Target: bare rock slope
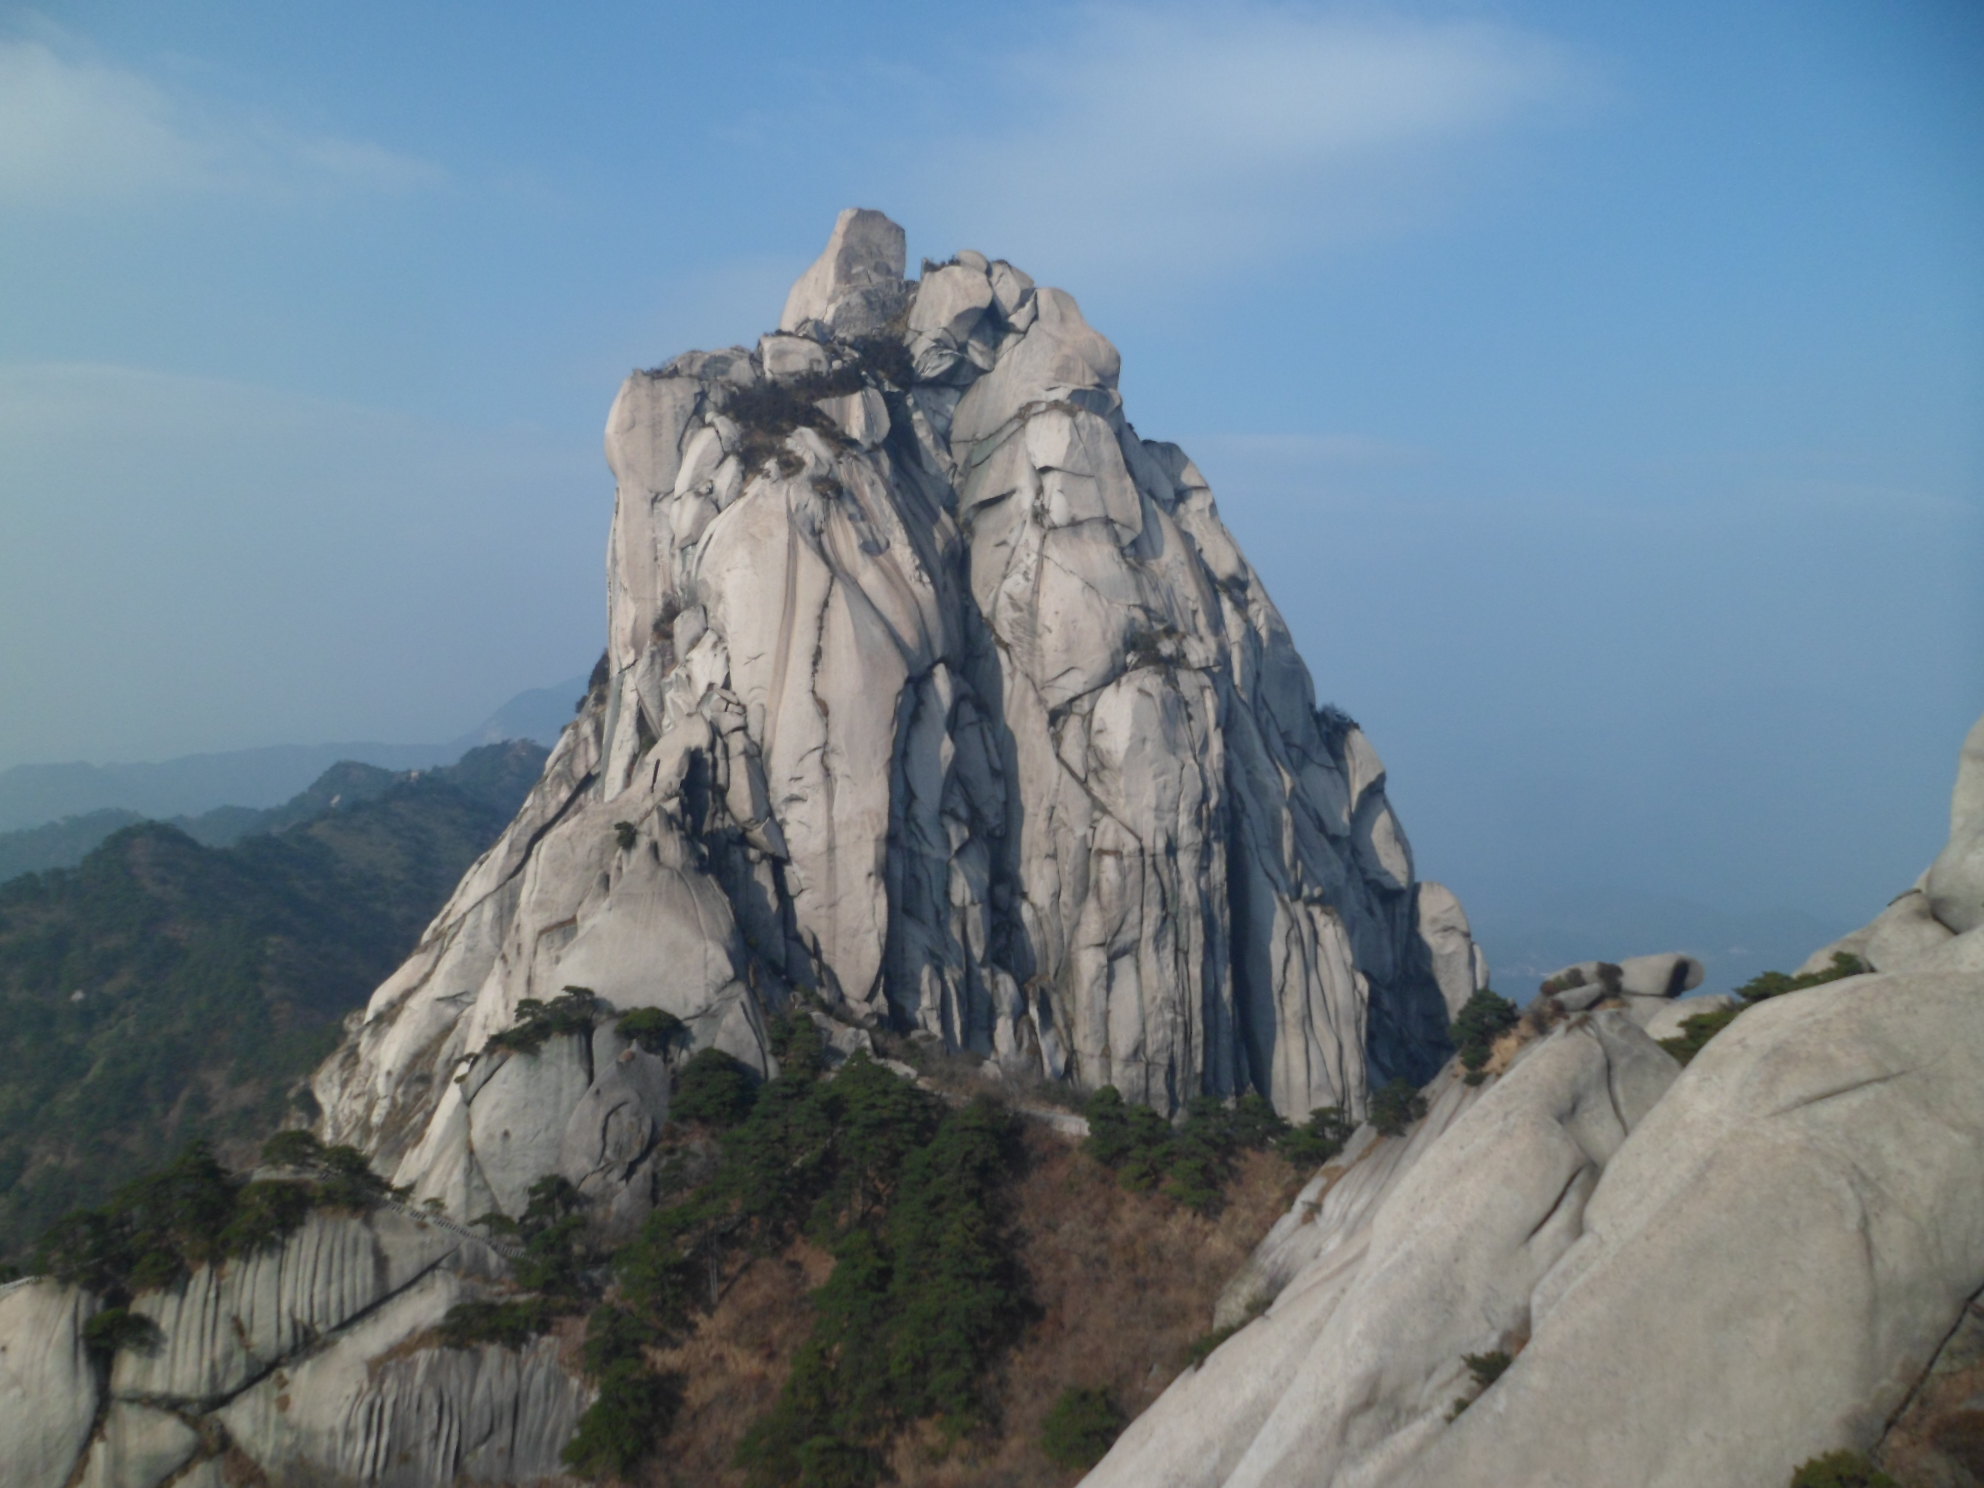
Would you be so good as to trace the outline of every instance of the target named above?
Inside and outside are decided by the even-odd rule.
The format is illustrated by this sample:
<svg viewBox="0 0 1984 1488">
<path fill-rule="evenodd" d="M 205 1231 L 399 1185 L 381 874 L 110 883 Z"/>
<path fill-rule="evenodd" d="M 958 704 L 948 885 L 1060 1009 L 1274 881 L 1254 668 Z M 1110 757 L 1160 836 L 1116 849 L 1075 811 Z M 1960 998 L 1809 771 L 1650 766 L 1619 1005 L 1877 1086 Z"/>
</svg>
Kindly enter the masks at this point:
<svg viewBox="0 0 1984 1488">
<path fill-rule="evenodd" d="M 84 1327 L 98 1305 L 88 1293 L 40 1279 L 0 1289 L 0 1481 L 19 1488 L 163 1488 L 215 1488 L 239 1482 L 356 1484 L 416 1488 L 451 1482 L 512 1483 L 563 1481 L 560 1455 L 592 1393 L 559 1362 L 555 1341 L 544 1337 L 517 1351 L 495 1346 L 436 1348 L 432 1330 L 455 1302 L 484 1296 L 505 1269 L 499 1254 L 457 1228 L 388 1207 L 362 1218 L 317 1214 L 272 1251 L 199 1270 L 171 1287 L 141 1294 L 135 1304 L 161 1331 L 154 1346 L 120 1353 L 108 1367 L 87 1348 Z"/>
<path fill-rule="evenodd" d="M 1486 978 L 1462 910 L 1444 889 L 1418 884 L 1377 753 L 1351 721 L 1318 705 L 1282 621 L 1220 520 L 1203 477 L 1178 447 L 1141 439 L 1123 416 L 1116 353 L 1067 295 L 973 252 L 905 281 L 902 230 L 877 212 L 844 212 L 825 253 L 792 290 L 778 331 L 751 348 L 688 355 L 627 380 L 607 421 L 607 454 L 619 484 L 608 563 L 609 647 L 594 688 L 511 831 L 477 866 L 317 1080 L 329 1138 L 364 1145 L 402 1182 L 464 1214 L 518 1206 L 525 1185 L 553 1171 L 607 1197 L 631 1189 L 665 1108 L 665 1085 L 611 1029 L 561 1039 L 529 1061 L 477 1056 L 527 1000 L 585 986 L 619 1010 L 659 1007 L 685 1020 L 695 1041 L 765 1067 L 764 1018 L 802 992 L 849 1027 L 918 1031 L 1022 1070 L 1175 1108 L 1193 1095 L 1259 1089 L 1297 1118 L 1325 1103 L 1361 1110 L 1369 1085 L 1399 1074 L 1423 1081 L 1445 1058 L 1448 1014 Z"/>
<path fill-rule="evenodd" d="M 1650 1038 L 1629 985 L 1520 1049 L 1493 1083 L 1473 1090 L 1443 1075 L 1410 1138 L 1373 1140 L 1367 1131 L 1305 1193 L 1237 1281 L 1234 1302 L 1272 1303 L 1138 1419 L 1087 1481 L 1091 1488 L 1461 1488 L 1518 1483 L 1568 1488 L 1749 1488 L 1788 1482 L 1797 1465 L 1831 1450 L 1906 1451 L 1920 1483 L 1976 1483 L 1979 1413 L 1960 1387 L 1976 1351 L 1950 1348 L 1984 1285 L 1984 929 L 1962 923 L 1980 804 L 1974 782 L 1984 724 L 1964 749 L 1950 844 L 1927 879 L 1936 887 L 1913 953 L 1882 939 L 1878 971 L 1775 998 L 1744 1012 L 1683 1070 Z M 1507 1364 L 1484 1391 L 1468 1359 Z M 1677 964 L 1667 984 L 1677 990 L 1692 973 Z"/>
</svg>

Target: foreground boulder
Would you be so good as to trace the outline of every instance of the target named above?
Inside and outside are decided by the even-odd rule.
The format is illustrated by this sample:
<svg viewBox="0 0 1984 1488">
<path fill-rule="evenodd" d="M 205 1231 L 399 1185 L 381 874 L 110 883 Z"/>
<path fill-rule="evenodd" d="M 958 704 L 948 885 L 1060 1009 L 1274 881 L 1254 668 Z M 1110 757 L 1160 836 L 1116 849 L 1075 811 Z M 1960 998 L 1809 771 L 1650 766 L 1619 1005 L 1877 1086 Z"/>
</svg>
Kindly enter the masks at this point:
<svg viewBox="0 0 1984 1488">
<path fill-rule="evenodd" d="M 1220 1488 L 1487 1488 L 1514 1483 L 1582 1488 L 1767 1488 L 1827 1451 L 1891 1452 L 1925 1483 L 1976 1482 L 1976 1327 L 1964 1324 L 1984 1285 L 1984 930 L 1937 923 L 1924 949 L 1896 964 L 1752 1006 L 1681 1070 L 1639 1027 L 1622 964 L 1565 969 L 1564 990 L 1596 984 L 1618 1009 L 1575 1014 L 1517 1052 L 1491 1086 L 1469 1101 L 1445 1074 L 1410 1140 L 1361 1138 L 1304 1193 L 1237 1282 L 1233 1302 L 1268 1306 L 1130 1427 L 1087 1484 Z M 1670 990 L 1694 973 L 1668 965 Z M 1966 822 L 1959 784 L 1956 842 Z"/>
<path fill-rule="evenodd" d="M 374 1151 L 401 1183 L 463 1215 L 516 1207 L 528 1184 L 554 1171 L 634 1215 L 667 1089 L 611 1021 L 631 1009 L 661 1008 L 686 1025 L 684 1048 L 713 1046 L 766 1070 L 766 1018 L 802 992 L 847 1027 L 929 1035 L 1021 1074 L 1123 1093 L 1168 1112 L 1195 1095 L 1259 1090 L 1296 1118 L 1329 1103 L 1360 1111 L 1373 1083 L 1430 1077 L 1448 1053 L 1447 1018 L 1486 978 L 1457 900 L 1417 881 L 1378 754 L 1353 721 L 1317 703 L 1284 624 L 1222 524 L 1202 475 L 1178 447 L 1140 438 L 1123 416 L 1116 352 L 1067 295 L 973 252 L 905 281 L 902 230 L 876 212 L 851 211 L 758 347 L 688 355 L 627 380 L 608 420 L 607 453 L 619 484 L 609 561 L 608 651 L 589 695 L 511 831 L 471 872 L 406 965 L 380 989 L 317 1084 L 327 1136 Z M 601 1020 L 518 1055 L 491 1047 L 525 1005 L 576 986 L 603 1000 Z"/>
</svg>

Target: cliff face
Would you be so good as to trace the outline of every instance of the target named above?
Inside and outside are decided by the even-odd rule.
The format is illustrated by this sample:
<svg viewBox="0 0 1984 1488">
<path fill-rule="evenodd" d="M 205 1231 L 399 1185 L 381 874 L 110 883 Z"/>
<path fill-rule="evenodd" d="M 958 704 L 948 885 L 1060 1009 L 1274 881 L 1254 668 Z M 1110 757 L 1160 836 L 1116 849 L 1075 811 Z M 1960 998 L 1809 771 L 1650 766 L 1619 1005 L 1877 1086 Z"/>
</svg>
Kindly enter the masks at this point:
<svg viewBox="0 0 1984 1488">
<path fill-rule="evenodd" d="M 1590 1012 L 1558 1007 L 1558 1025 L 1525 1047 L 1497 1052 L 1506 1072 L 1474 1091 L 1444 1073 L 1429 1091 L 1429 1113 L 1409 1138 L 1373 1141 L 1368 1130 L 1306 1189 L 1228 1294 L 1269 1307 L 1140 1417 L 1085 1482 L 1096 1488 L 1463 1488 L 1511 1483 L 1617 1488 L 1786 1483 L 1799 1464 L 1832 1450 L 1874 1451 L 1907 1483 L 1966 1484 L 1979 1481 L 1976 1314 L 1984 1271 L 1984 928 L 1972 911 L 1984 863 L 1983 722 L 1964 747 L 1948 843 L 1918 891 L 1840 946 L 1870 953 L 1874 972 L 1780 995 L 1747 1010 L 1683 1069 L 1651 1038 L 1691 1004 L 1648 1015 L 1629 985 Z M 1495 1352 L 1507 1370 L 1482 1389 L 1467 1364 Z"/>
<path fill-rule="evenodd" d="M 764 1016 L 802 993 L 848 1026 L 923 1032 L 1005 1066 L 1174 1108 L 1192 1095 L 1260 1089 L 1291 1116 L 1334 1102 L 1359 1111 L 1373 1081 L 1430 1075 L 1446 1055 L 1446 1017 L 1486 976 L 1456 901 L 1417 882 L 1377 754 L 1353 722 L 1317 703 L 1280 618 L 1220 521 L 1203 477 L 1178 448 L 1141 439 L 1123 417 L 1116 352 L 1065 294 L 973 253 L 905 282 L 902 231 L 878 213 L 850 210 L 757 349 L 690 354 L 627 380 L 608 419 L 607 453 L 619 485 L 608 563 L 609 645 L 601 676 L 512 829 L 476 867 L 317 1082 L 328 1136 L 373 1150 L 403 1181 L 461 1213 L 516 1207 L 524 1185 L 553 1170 L 606 1195 L 627 1187 L 665 1111 L 665 1087 L 608 1027 L 507 1065 L 471 1060 L 525 1000 L 583 985 L 620 1010 L 660 1007 L 684 1019 L 694 1037 L 764 1068 Z"/>
</svg>

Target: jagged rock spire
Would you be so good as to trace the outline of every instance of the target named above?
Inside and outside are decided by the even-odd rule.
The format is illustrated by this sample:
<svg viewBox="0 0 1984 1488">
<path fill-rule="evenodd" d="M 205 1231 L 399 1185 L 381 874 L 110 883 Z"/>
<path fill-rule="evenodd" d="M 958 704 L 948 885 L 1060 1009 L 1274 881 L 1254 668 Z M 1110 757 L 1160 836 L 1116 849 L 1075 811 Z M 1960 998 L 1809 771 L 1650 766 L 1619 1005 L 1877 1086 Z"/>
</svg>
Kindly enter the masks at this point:
<svg viewBox="0 0 1984 1488">
<path fill-rule="evenodd" d="M 523 1061 L 474 1057 L 526 999 L 584 985 L 616 1007 L 663 1006 L 695 1036 L 764 1068 L 766 1016 L 808 998 L 848 1027 L 922 1032 L 1010 1067 L 1175 1108 L 1194 1095 L 1260 1089 L 1291 1116 L 1334 1102 L 1359 1110 L 1374 1080 L 1428 1076 L 1446 1054 L 1446 1017 L 1486 976 L 1457 901 L 1415 877 L 1377 753 L 1352 721 L 1317 702 L 1280 617 L 1222 523 L 1201 473 L 1177 446 L 1140 438 L 1123 417 L 1117 352 L 1066 294 L 972 251 L 906 284 L 902 230 L 877 212 L 851 210 L 788 299 L 780 330 L 751 347 L 690 354 L 628 379 L 608 419 L 607 454 L 619 487 L 609 558 L 609 665 L 514 828 L 470 876 L 319 1083 L 331 1132 L 384 1151 L 402 1180 L 466 1213 L 518 1206 L 527 1183 L 553 1169 L 606 1195 L 633 1194 L 666 1102 L 666 1074 L 606 1028 Z"/>
</svg>

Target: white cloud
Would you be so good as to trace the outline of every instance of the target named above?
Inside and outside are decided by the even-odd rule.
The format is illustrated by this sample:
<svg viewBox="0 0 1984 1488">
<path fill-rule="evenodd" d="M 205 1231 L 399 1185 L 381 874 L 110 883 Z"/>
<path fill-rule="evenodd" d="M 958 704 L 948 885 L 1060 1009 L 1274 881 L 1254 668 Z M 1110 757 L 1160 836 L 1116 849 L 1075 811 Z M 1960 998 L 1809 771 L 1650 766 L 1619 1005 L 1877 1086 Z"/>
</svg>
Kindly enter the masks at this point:
<svg viewBox="0 0 1984 1488">
<path fill-rule="evenodd" d="M 435 184 L 442 172 L 427 162 L 367 142 L 298 133 L 278 122 L 180 97 L 138 73 L 79 55 L 37 39 L 0 39 L 0 202 L 18 206 L 110 204 L 196 193 L 294 194 L 337 189 L 404 192 Z"/>
<path fill-rule="evenodd" d="M 1439 209 L 1483 146 L 1594 92 L 1589 69 L 1557 42 L 1507 25 L 1250 3 L 1205 7 L 1102 2 L 1072 10 L 1064 31 L 1009 66 L 1012 93 L 987 110 L 1016 124 L 939 141 L 930 169 L 958 227 L 996 234 L 1033 255 L 1208 269 L 1265 254 L 1384 235 Z"/>
</svg>

